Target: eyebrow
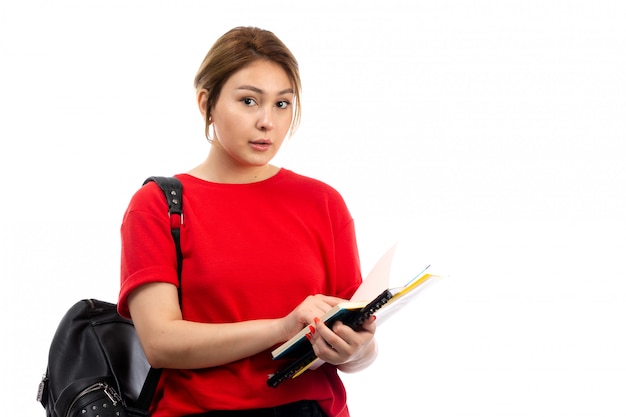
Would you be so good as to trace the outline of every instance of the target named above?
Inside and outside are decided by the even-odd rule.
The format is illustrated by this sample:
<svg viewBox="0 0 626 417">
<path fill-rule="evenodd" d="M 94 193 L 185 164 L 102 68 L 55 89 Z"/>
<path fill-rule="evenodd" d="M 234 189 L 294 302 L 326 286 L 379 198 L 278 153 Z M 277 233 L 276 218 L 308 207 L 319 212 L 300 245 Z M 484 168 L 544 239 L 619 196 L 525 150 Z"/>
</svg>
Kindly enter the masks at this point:
<svg viewBox="0 0 626 417">
<path fill-rule="evenodd" d="M 255 92 L 259 94 L 263 94 L 265 92 L 264 91 L 256 87 L 249 85 L 243 85 L 236 88 L 239 90 L 249 90 Z M 278 92 L 278 95 L 288 94 L 289 93 L 293 94 L 294 92 L 292 88 L 288 88 Z"/>
</svg>

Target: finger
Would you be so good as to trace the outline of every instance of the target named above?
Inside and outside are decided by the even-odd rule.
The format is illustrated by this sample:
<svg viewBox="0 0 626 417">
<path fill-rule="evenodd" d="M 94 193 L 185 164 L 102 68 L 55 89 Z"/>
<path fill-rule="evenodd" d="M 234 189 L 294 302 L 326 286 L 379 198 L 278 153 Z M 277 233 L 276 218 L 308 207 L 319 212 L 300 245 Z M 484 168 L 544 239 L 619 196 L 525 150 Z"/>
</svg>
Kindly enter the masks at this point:
<svg viewBox="0 0 626 417">
<path fill-rule="evenodd" d="M 362 330 L 373 334 L 376 330 L 376 316 L 370 316 L 362 325 Z"/>
<path fill-rule="evenodd" d="M 346 341 L 332 330 L 317 317 L 314 322 L 316 323 L 310 327 L 316 331 L 311 332 L 314 340 L 319 348 L 320 352 L 330 352 L 332 351 L 337 352 L 345 350 L 347 345 Z"/>
<path fill-rule="evenodd" d="M 342 302 L 348 301 L 345 299 L 333 296 L 321 295 L 321 297 L 324 301 L 326 303 L 332 307 Z"/>
</svg>

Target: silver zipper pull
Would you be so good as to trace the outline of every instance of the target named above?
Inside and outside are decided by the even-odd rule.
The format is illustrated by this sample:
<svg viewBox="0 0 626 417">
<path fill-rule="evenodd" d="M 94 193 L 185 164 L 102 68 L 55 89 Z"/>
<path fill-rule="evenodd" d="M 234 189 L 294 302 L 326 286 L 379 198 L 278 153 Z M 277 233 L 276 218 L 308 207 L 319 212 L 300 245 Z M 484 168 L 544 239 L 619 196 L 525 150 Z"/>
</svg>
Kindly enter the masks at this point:
<svg viewBox="0 0 626 417">
<path fill-rule="evenodd" d="M 122 399 L 118 393 L 110 386 L 106 383 L 104 387 L 104 392 L 107 396 L 112 402 L 115 407 L 120 401 L 121 403 Z"/>
<path fill-rule="evenodd" d="M 38 387 L 37 397 L 37 401 L 41 403 L 42 402 L 44 393 L 45 387 L 47 380 L 47 374 L 45 374 L 43 375 Z"/>
</svg>

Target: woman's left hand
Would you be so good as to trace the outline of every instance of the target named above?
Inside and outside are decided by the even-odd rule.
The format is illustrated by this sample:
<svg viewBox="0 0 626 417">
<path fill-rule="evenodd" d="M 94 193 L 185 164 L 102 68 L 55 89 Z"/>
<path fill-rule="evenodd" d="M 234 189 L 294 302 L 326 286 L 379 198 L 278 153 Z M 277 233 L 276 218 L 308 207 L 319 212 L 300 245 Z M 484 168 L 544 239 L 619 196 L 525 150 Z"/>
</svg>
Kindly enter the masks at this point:
<svg viewBox="0 0 626 417">
<path fill-rule="evenodd" d="M 342 370 L 348 372 L 363 368 L 371 363 L 376 355 L 376 348 L 374 339 L 374 335 L 376 330 L 375 317 L 374 315 L 364 322 L 358 330 L 354 330 L 348 326 L 340 322 L 334 323 L 331 329 L 318 319 L 309 327 L 310 333 L 309 339 L 318 358 L 335 365 L 339 365 Z"/>
</svg>

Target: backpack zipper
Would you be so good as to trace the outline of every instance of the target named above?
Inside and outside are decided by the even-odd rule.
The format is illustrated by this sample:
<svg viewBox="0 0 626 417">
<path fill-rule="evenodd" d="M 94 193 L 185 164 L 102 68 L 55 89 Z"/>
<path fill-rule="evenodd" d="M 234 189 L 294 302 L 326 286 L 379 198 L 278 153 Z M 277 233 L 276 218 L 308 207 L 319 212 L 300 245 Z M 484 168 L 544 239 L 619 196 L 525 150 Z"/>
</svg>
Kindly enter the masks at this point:
<svg viewBox="0 0 626 417">
<path fill-rule="evenodd" d="M 37 401 L 43 404 L 43 400 L 45 388 L 46 384 L 48 380 L 47 373 L 44 373 L 42 377 L 40 384 L 39 382 L 37 397 Z"/>
<path fill-rule="evenodd" d="M 104 382 L 98 382 L 86 388 L 79 393 L 74 399 L 68 408 L 67 413 L 65 417 L 70 417 L 70 412 L 79 399 L 84 396 L 90 393 L 98 390 L 102 390 L 105 394 L 111 401 L 113 406 L 115 406 L 123 400 L 118 393 L 111 386 Z"/>
</svg>

